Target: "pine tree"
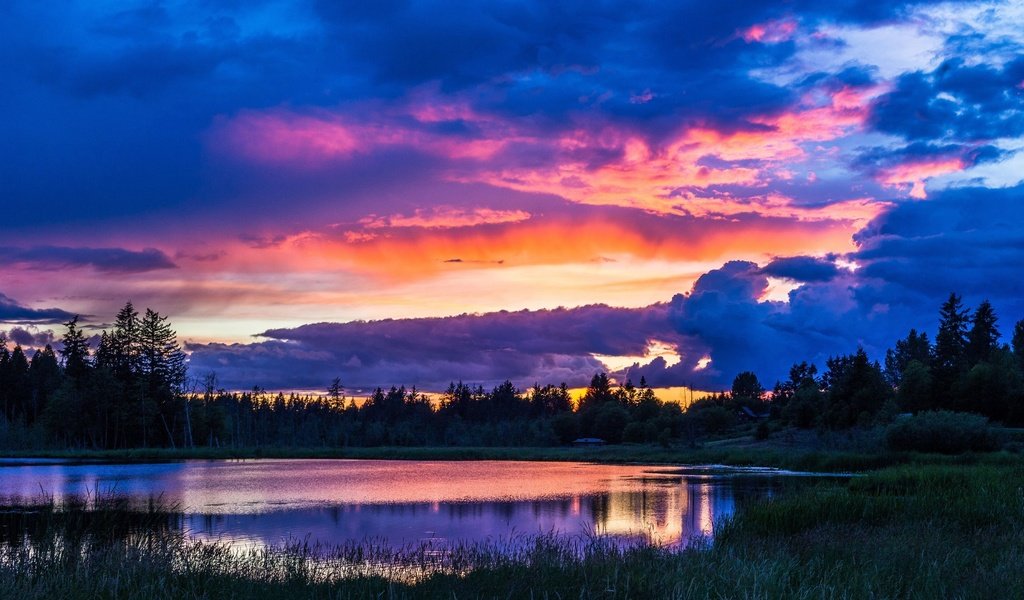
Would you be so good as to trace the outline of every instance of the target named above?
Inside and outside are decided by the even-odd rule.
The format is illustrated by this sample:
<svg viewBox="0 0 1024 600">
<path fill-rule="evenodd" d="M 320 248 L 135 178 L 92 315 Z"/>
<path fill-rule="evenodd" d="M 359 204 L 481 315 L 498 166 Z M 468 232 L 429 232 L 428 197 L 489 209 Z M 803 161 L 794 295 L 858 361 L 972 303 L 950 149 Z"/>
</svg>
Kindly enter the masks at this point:
<svg viewBox="0 0 1024 600">
<path fill-rule="evenodd" d="M 0 411 L 0 415 L 3 415 L 9 422 L 11 411 L 11 400 L 9 396 L 11 375 L 10 374 L 10 353 L 7 347 L 7 339 L 3 332 L 0 332 Z"/>
<path fill-rule="evenodd" d="M 140 357 L 142 341 L 142 326 L 138 313 L 131 302 L 127 302 L 115 318 L 114 326 L 109 337 L 110 355 L 110 367 L 114 375 L 121 381 L 130 382 L 140 374 Z"/>
<path fill-rule="evenodd" d="M 915 329 L 911 329 L 906 339 L 896 341 L 895 348 L 887 350 L 885 360 L 885 375 L 887 380 L 894 388 L 898 388 L 901 384 L 905 370 L 912 361 L 916 361 L 924 365 L 931 363 L 932 348 L 926 332 L 919 334 Z"/>
<path fill-rule="evenodd" d="M 75 316 L 71 321 L 65 323 L 66 331 L 62 338 L 63 347 L 60 353 L 65 374 L 78 386 L 82 386 L 90 368 L 88 343 L 78 324 L 79 317 Z"/>
<path fill-rule="evenodd" d="M 8 382 L 10 413 L 6 416 L 11 422 L 24 420 L 31 400 L 31 381 L 29 375 L 29 361 L 19 343 L 11 353 L 9 367 L 9 377 Z"/>
<path fill-rule="evenodd" d="M 149 442 L 146 438 L 146 423 L 154 416 L 158 416 L 167 436 L 168 442 L 171 446 L 175 446 L 172 424 L 177 413 L 176 405 L 180 399 L 180 394 L 185 381 L 185 356 L 176 339 L 176 333 L 167 322 L 167 318 L 147 308 L 139 327 L 139 361 L 142 390 L 140 397 L 140 420 L 143 425 L 144 442 Z"/>
<path fill-rule="evenodd" d="M 935 345 L 932 368 L 934 380 L 934 388 L 939 406 L 945 408 L 953 408 L 955 403 L 956 387 L 960 377 L 967 369 L 968 324 L 970 317 L 970 311 L 963 308 L 961 298 L 952 292 L 949 298 L 940 308 L 940 322 Z"/>
<path fill-rule="evenodd" d="M 989 301 L 985 300 L 977 307 L 972 320 L 972 326 L 968 334 L 967 355 L 968 368 L 973 366 L 983 361 L 989 361 L 992 354 L 998 347 L 998 341 L 1001 335 L 996 326 L 997 317 Z"/>
<path fill-rule="evenodd" d="M 1016 323 L 1014 327 L 1014 332 L 1012 338 L 1012 347 L 1013 353 L 1017 360 L 1017 363 L 1021 370 L 1024 371 L 1024 319 Z"/>
<path fill-rule="evenodd" d="M 146 381 L 150 391 L 154 393 L 160 390 L 178 394 L 184 382 L 185 372 L 185 356 L 176 339 L 176 333 L 167 322 L 167 318 L 148 308 L 139 328 L 139 360 L 140 372 Z"/>
<path fill-rule="evenodd" d="M 59 364 L 56 354 L 51 346 L 47 344 L 44 349 L 36 352 L 31 360 L 29 369 L 33 395 L 27 421 L 30 425 L 37 421 L 45 410 L 49 400 L 61 384 L 61 376 Z"/>
</svg>

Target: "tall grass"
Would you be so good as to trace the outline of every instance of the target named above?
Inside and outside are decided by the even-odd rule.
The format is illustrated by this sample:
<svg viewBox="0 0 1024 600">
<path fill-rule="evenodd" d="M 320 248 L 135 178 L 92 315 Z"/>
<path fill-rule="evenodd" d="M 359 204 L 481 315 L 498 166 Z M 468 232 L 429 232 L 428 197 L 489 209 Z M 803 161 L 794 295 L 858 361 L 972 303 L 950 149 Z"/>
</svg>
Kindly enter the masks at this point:
<svg viewBox="0 0 1024 600">
<path fill-rule="evenodd" d="M 200 542 L 175 533 L 155 517 L 145 535 L 125 529 L 122 536 L 93 536 L 104 521 L 83 515 L 95 507 L 54 508 L 47 530 L 21 542 L 0 544 L 0 598 L 600 598 L 1024 598 L 1024 581 L 1019 572 L 1024 560 L 1024 464 L 965 465 L 948 463 L 897 466 L 846 481 L 823 482 L 749 507 L 717 530 L 715 543 L 700 543 L 683 550 L 646 546 L 622 547 L 599 540 L 548 536 L 442 549 L 427 546 L 398 549 L 370 542 L 327 549 L 299 541 L 283 548 L 236 549 L 222 543 Z M 59 540 L 73 524 L 79 543 L 69 545 Z"/>
</svg>

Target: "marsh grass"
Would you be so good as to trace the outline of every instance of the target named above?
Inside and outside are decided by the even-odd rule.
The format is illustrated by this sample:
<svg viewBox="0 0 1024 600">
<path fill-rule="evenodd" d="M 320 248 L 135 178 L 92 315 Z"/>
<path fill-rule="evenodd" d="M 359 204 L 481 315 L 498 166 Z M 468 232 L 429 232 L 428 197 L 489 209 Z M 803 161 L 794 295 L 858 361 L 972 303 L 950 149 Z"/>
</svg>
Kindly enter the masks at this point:
<svg viewBox="0 0 1024 600">
<path fill-rule="evenodd" d="M 145 535 L 91 536 L 104 519 L 82 516 L 95 508 L 55 508 L 47 529 L 24 544 L 3 544 L 0 550 L 0 598 L 603 598 L 1024 598 L 1024 580 L 1019 573 L 1024 560 L 1024 464 L 996 460 L 989 464 L 956 464 L 941 459 L 937 464 L 896 466 L 846 481 L 824 481 L 748 507 L 716 530 L 716 539 L 679 550 L 649 546 L 624 547 L 595 538 L 567 538 L 551 535 L 445 548 L 427 546 L 398 549 L 370 541 L 327 549 L 299 540 L 283 547 L 238 549 L 222 543 L 196 541 L 159 525 Z M 64 524 L 73 524 L 81 539 L 98 541 L 68 545 L 61 540 Z"/>
</svg>

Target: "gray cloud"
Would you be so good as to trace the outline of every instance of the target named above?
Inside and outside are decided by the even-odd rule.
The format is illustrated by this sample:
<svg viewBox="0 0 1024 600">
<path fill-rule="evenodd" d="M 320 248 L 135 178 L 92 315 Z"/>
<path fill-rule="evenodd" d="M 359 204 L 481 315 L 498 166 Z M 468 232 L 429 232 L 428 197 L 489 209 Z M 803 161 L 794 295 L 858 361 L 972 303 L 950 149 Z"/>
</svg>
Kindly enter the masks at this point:
<svg viewBox="0 0 1024 600">
<path fill-rule="evenodd" d="M 91 267 L 99 271 L 115 273 L 137 273 L 178 267 L 164 252 L 150 247 L 139 251 L 111 247 L 103 248 L 51 246 L 34 246 L 25 248 L 9 247 L 0 247 L 0 265 L 14 265 L 36 269 L 57 270 L 86 267 Z"/>
</svg>

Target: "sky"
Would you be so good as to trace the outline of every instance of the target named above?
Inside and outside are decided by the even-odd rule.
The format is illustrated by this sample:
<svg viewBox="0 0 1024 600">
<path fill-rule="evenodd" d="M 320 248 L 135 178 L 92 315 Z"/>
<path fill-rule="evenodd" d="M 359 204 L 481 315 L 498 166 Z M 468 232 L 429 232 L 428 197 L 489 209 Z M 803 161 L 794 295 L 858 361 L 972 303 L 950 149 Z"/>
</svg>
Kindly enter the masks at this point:
<svg viewBox="0 0 1024 600">
<path fill-rule="evenodd" d="M 34 348 L 60 337 L 63 322 L 76 315 L 96 335 L 127 300 L 171 317 L 196 375 L 214 372 L 225 388 L 319 389 L 338 376 L 350 387 L 402 384 L 440 390 L 450 381 L 584 384 L 598 370 L 659 385 L 723 389 L 739 371 L 754 370 L 769 386 L 799 360 L 817 361 L 864 347 L 875 359 L 912 327 L 934 331 L 939 304 L 954 290 L 970 305 L 991 299 L 1005 334 L 1024 313 L 1024 10 L 1020 2 L 578 2 L 230 0 L 37 2 L 9 0 L 0 4 L 0 327 L 12 341 Z"/>
</svg>

